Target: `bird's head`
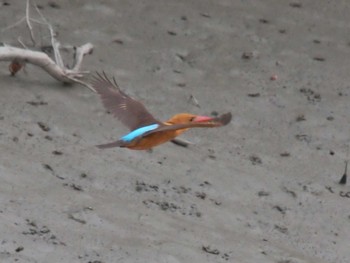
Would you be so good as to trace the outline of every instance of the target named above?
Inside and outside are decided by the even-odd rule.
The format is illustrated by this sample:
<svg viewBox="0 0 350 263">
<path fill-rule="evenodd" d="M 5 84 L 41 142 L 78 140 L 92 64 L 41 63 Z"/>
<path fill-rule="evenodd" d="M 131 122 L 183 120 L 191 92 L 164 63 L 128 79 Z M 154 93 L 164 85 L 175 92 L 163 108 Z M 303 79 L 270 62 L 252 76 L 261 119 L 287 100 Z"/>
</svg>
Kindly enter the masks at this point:
<svg viewBox="0 0 350 263">
<path fill-rule="evenodd" d="M 202 116 L 186 113 L 181 113 L 175 115 L 168 120 L 167 123 L 172 124 L 184 124 L 194 122 L 209 122 L 213 120 L 214 118 L 206 116 Z"/>
</svg>

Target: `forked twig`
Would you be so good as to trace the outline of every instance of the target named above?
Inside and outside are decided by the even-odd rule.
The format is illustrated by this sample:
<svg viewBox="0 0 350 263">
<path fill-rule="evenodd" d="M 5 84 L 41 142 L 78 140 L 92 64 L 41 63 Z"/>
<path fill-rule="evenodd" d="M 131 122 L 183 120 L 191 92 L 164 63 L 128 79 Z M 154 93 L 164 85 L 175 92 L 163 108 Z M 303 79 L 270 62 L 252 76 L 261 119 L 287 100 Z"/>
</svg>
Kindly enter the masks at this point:
<svg viewBox="0 0 350 263">
<path fill-rule="evenodd" d="M 64 68 L 63 60 L 62 58 L 59 50 L 60 44 L 57 40 L 56 38 L 56 34 L 53 29 L 52 25 L 51 25 L 40 11 L 38 7 L 36 5 L 35 8 L 37 12 L 40 16 L 43 21 L 47 26 L 50 32 L 51 39 L 51 43 L 53 50 L 55 58 L 55 60 L 59 67 Z"/>
<path fill-rule="evenodd" d="M 26 23 L 28 27 L 30 34 L 31 40 L 33 44 L 34 47 L 36 44 L 34 35 L 32 26 L 30 20 L 30 1 L 28 0 L 26 2 Z"/>
</svg>

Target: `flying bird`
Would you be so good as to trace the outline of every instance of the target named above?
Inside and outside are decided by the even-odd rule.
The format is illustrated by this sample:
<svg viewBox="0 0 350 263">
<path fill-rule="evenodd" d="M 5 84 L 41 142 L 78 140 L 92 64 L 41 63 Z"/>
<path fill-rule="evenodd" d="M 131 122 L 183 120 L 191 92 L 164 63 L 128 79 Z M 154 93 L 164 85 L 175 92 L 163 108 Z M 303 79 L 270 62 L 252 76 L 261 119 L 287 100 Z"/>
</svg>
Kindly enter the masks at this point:
<svg viewBox="0 0 350 263">
<path fill-rule="evenodd" d="M 114 142 L 98 145 L 96 146 L 101 149 L 116 147 L 124 147 L 135 150 L 145 150 L 150 149 L 156 146 L 172 140 L 179 135 L 191 128 L 218 127 L 226 125 L 230 122 L 232 117 L 231 113 L 227 113 L 217 117 L 200 116 L 187 113 L 176 114 L 168 120 L 164 122 L 158 120 L 145 108 L 143 104 L 129 96 L 120 89 L 114 78 L 112 82 L 103 71 L 102 75 L 98 73 L 92 80 L 91 84 L 96 91 L 101 97 L 104 107 L 110 112 L 126 126 L 132 131 Z"/>
</svg>

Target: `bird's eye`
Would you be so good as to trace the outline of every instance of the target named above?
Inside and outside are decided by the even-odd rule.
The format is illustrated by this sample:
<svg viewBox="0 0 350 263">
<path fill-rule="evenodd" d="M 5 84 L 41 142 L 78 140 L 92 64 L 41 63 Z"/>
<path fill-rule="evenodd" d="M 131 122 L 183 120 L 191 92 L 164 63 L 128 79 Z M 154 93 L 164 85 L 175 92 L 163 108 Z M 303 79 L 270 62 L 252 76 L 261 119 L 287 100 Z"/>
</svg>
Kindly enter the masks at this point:
<svg viewBox="0 0 350 263">
<path fill-rule="evenodd" d="M 191 117 L 190 120 L 190 122 L 194 121 L 195 117 Z"/>
</svg>

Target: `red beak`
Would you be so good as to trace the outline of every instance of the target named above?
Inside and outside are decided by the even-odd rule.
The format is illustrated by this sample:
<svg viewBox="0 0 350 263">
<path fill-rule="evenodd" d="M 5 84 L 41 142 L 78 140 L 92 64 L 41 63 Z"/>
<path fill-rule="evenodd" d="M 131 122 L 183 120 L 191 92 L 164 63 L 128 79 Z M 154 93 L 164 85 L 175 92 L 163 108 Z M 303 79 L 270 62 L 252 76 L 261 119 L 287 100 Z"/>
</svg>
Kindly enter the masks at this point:
<svg viewBox="0 0 350 263">
<path fill-rule="evenodd" d="M 213 120 L 213 119 L 212 117 L 204 116 L 196 116 L 193 121 L 196 122 L 205 122 Z"/>
</svg>

